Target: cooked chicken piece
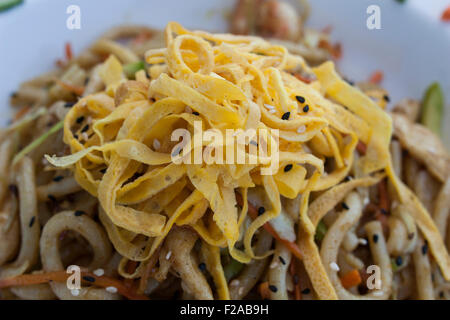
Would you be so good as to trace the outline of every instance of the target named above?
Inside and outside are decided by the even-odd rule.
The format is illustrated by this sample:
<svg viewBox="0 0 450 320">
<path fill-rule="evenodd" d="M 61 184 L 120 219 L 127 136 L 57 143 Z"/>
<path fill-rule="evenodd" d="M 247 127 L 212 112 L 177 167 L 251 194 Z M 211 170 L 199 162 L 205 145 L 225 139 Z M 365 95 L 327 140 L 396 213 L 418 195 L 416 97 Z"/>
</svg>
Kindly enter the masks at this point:
<svg viewBox="0 0 450 320">
<path fill-rule="evenodd" d="M 418 119 L 420 112 L 421 107 L 419 101 L 411 99 L 402 99 L 398 104 L 394 106 L 393 111 L 395 113 L 401 114 L 405 116 L 408 120 L 412 122 L 416 122 Z"/>
<path fill-rule="evenodd" d="M 294 41 L 298 41 L 301 37 L 302 33 L 302 22 L 300 17 L 292 6 L 286 2 L 274 0 L 268 0 L 261 5 L 257 21 L 257 26 L 262 36 Z"/>
<path fill-rule="evenodd" d="M 392 113 L 394 131 L 394 135 L 398 138 L 403 147 L 415 158 L 426 166 L 430 173 L 440 181 L 444 182 L 450 175 L 450 156 L 439 138 L 424 126 L 409 121 L 406 116 L 396 113 Z"/>
</svg>

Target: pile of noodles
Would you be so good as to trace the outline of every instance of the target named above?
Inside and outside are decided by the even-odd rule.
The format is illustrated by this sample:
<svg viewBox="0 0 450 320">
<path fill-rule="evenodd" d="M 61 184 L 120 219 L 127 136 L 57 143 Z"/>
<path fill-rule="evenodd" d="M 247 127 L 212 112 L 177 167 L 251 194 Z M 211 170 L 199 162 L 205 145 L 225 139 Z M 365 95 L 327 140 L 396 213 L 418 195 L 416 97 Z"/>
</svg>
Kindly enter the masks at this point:
<svg viewBox="0 0 450 320">
<path fill-rule="evenodd" d="M 168 23 L 165 32 L 166 48 L 147 51 L 146 57 L 149 79 L 144 71 L 137 72 L 134 80 L 127 80 L 120 62 L 113 54 L 101 65 L 99 74 L 106 86 L 106 91 L 86 96 L 79 100 L 66 116 L 64 122 L 64 141 L 70 148 L 71 155 L 61 157 L 47 156 L 47 160 L 56 167 L 73 168 L 75 179 L 81 187 L 99 200 L 101 207 L 100 218 L 114 247 L 125 258 L 120 265 L 120 274 L 131 279 L 124 267 L 129 260 L 142 262 L 134 273 L 138 274 L 159 247 L 174 226 L 191 226 L 207 244 L 209 260 L 214 266 L 213 277 L 221 297 L 228 297 L 228 288 L 220 263 L 219 248 L 227 248 L 233 258 L 243 263 L 269 256 L 273 251 L 255 253 L 252 241 L 254 235 L 267 222 L 277 217 L 281 210 L 280 195 L 291 200 L 301 195 L 296 241 L 302 253 L 304 265 L 319 299 L 333 299 L 337 297 L 334 282 L 327 273 L 328 265 L 322 261 L 314 237 L 319 220 L 354 187 L 373 185 L 386 175 L 395 188 L 399 202 L 408 207 L 411 216 L 429 244 L 430 249 L 446 280 L 450 280 L 450 259 L 435 224 L 417 198 L 394 174 L 389 151 L 392 127 L 391 117 L 358 89 L 341 80 L 330 61 L 310 70 L 301 57 L 290 54 L 283 46 L 273 45 L 260 38 L 186 30 L 177 23 Z M 260 173 L 272 163 L 238 164 L 179 164 L 172 162 L 171 154 L 174 143 L 170 138 L 173 131 L 181 127 L 193 132 L 194 121 L 202 121 L 204 132 L 231 129 L 279 129 L 279 141 L 271 140 L 265 143 L 279 143 L 279 169 L 272 176 Z M 248 225 L 243 225 L 247 215 L 247 191 L 257 186 L 262 187 L 265 193 L 265 211 Z M 361 178 L 341 184 L 355 162 L 359 161 L 363 173 Z M 316 74 L 317 80 L 308 84 L 291 75 L 296 69 Z M 358 142 L 367 144 L 367 153 L 359 159 L 353 159 Z M 326 191 L 318 201 L 308 209 L 310 192 Z M 236 193 L 241 195 L 244 205 L 237 206 Z M 195 150 L 183 150 L 183 157 Z M 358 219 L 349 212 L 347 219 Z M 288 165 L 292 165 L 292 170 L 283 170 Z"/>
</svg>

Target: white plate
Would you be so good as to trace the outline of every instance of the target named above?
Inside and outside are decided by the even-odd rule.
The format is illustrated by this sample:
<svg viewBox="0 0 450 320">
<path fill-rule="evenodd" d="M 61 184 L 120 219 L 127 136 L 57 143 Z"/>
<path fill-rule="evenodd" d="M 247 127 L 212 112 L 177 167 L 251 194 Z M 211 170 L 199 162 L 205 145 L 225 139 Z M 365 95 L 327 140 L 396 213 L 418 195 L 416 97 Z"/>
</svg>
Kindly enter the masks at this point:
<svg viewBox="0 0 450 320">
<path fill-rule="evenodd" d="M 400 4 L 393 0 L 376 1 L 370 0 L 313 0 L 312 5 L 312 13 L 309 26 L 323 28 L 329 25 L 333 27 L 333 39 L 342 43 L 344 55 L 338 66 L 350 80 L 366 80 L 374 70 L 383 70 L 385 77 L 383 84 L 389 91 L 393 102 L 405 97 L 421 98 L 425 88 L 433 81 L 439 81 L 450 102 L 450 23 L 444 23 L 439 20 L 440 14 L 449 3 L 444 0 L 407 0 L 405 4 Z M 25 0 L 25 4 L 6 12 L 0 14 L 0 69 L 2 73 L 0 80 L 0 110 L 2 114 L 0 125 L 4 125 L 9 118 L 8 97 L 21 82 L 51 69 L 54 65 L 55 60 L 63 56 L 63 44 L 69 40 L 77 53 L 107 29 L 115 25 L 127 23 L 145 24 L 162 28 L 169 20 L 175 20 L 190 28 L 200 28 L 215 31 L 226 31 L 225 13 L 229 11 L 234 2 L 230 0 L 126 0 Z M 381 30 L 369 30 L 366 25 L 367 7 L 373 4 L 379 4 L 381 11 Z M 77 4 L 81 9 L 81 30 L 70 30 L 66 28 L 67 6 Z M 450 113 L 447 109 L 444 127 L 447 146 L 450 146 Z"/>
</svg>

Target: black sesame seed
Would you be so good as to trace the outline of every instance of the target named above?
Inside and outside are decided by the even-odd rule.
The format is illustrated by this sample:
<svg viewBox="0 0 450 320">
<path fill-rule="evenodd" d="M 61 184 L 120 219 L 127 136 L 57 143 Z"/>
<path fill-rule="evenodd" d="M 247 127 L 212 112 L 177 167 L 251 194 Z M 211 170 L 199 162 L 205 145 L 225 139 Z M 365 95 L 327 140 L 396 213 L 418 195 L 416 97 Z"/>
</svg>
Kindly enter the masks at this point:
<svg viewBox="0 0 450 320">
<path fill-rule="evenodd" d="M 428 244 L 426 241 L 425 243 L 422 247 L 421 250 L 423 255 L 426 255 L 428 251 Z"/>
<path fill-rule="evenodd" d="M 348 205 L 344 202 L 342 202 L 341 206 L 342 204 L 342 208 L 346 209 L 344 210 L 349 210 L 349 209 Z"/>
<path fill-rule="evenodd" d="M 354 84 L 354 81 L 348 79 L 344 79 L 349 85 L 354 86 L 355 82 Z"/>
<path fill-rule="evenodd" d="M 376 234 L 374 234 L 372 240 L 373 238 L 373 242 L 376 243 L 378 242 L 379 236 Z"/>
<path fill-rule="evenodd" d="M 380 210 L 382 214 L 387 215 L 388 213 L 386 209 L 382 208 Z"/>
<path fill-rule="evenodd" d="M 351 177 L 350 176 L 346 176 L 344 180 L 345 181 L 347 181 L 345 182 L 351 181 Z"/>
<path fill-rule="evenodd" d="M 53 178 L 54 183 L 55 182 L 59 182 L 65 178 L 62 176 L 57 176 Z"/>
<path fill-rule="evenodd" d="M 107 170 L 106 168 L 103 169 L 102 170 L 101 168 L 100 173 L 105 174 Z"/>
<path fill-rule="evenodd" d="M 48 199 L 54 202 L 56 202 L 56 198 L 52 195 L 48 195 Z"/>
<path fill-rule="evenodd" d="M 194 111 L 193 114 L 194 115 L 199 116 L 200 115 L 199 112 Z"/>
<path fill-rule="evenodd" d="M 73 102 L 69 102 L 65 103 L 64 107 L 66 108 L 70 108 L 74 106 L 76 104 Z"/>
<path fill-rule="evenodd" d="M 33 216 L 30 220 L 29 222 L 29 226 L 30 228 L 34 225 L 35 219 L 37 217 Z"/>
<path fill-rule="evenodd" d="M 9 189 L 12 194 L 17 197 L 18 195 L 18 189 L 16 185 L 11 184 L 11 185 L 8 186 Z"/>
<path fill-rule="evenodd" d="M 277 287 L 273 285 L 269 285 L 269 289 L 273 292 L 276 293 L 278 289 L 277 288 Z"/>
<path fill-rule="evenodd" d="M 74 212 L 74 215 L 78 217 L 83 215 L 86 213 L 83 211 L 78 210 Z"/>
<path fill-rule="evenodd" d="M 388 95 L 384 95 L 383 98 L 386 102 L 390 102 L 390 97 Z"/>
<path fill-rule="evenodd" d="M 285 260 L 280 256 L 279 257 L 280 262 L 284 265 L 286 264 Z"/>
<path fill-rule="evenodd" d="M 83 280 L 84 280 L 88 282 L 94 283 L 95 282 L 95 278 L 90 276 L 83 276 Z"/>
<path fill-rule="evenodd" d="M 288 120 L 290 116 L 290 112 L 287 112 L 282 115 L 282 120 Z"/>
<path fill-rule="evenodd" d="M 255 145 L 253 146 L 258 146 L 258 143 L 256 141 L 252 140 L 251 142 L 250 140 L 250 144 Z"/>
<path fill-rule="evenodd" d="M 401 266 L 403 262 L 403 260 L 401 256 L 398 256 L 395 260 L 395 262 L 397 266 Z"/>
<path fill-rule="evenodd" d="M 198 267 L 202 272 L 206 270 L 206 264 L 202 262 L 202 263 L 199 264 Z"/>
<path fill-rule="evenodd" d="M 408 234 L 408 239 L 411 240 L 414 238 L 415 233 L 413 232 Z"/>
<path fill-rule="evenodd" d="M 78 140 L 79 136 L 76 134 L 74 134 L 74 138 Z"/>
<path fill-rule="evenodd" d="M 303 294 L 308 294 L 312 291 L 308 288 L 306 288 L 300 292 Z"/>
<path fill-rule="evenodd" d="M 303 112 L 307 113 L 309 110 L 309 105 L 306 105 L 305 107 L 304 105 Z"/>
<path fill-rule="evenodd" d="M 83 133 L 89 130 L 89 125 L 86 125 L 82 128 L 81 133 Z"/>
<path fill-rule="evenodd" d="M 302 96 L 296 96 L 297 101 L 301 103 L 305 103 L 305 98 Z"/>
<path fill-rule="evenodd" d="M 258 216 L 259 216 L 265 213 L 265 211 L 266 211 L 264 207 L 259 207 L 258 210 Z"/>
<path fill-rule="evenodd" d="M 85 117 L 83 116 L 81 116 L 77 118 L 76 121 L 78 124 L 82 123 L 84 121 Z"/>
<path fill-rule="evenodd" d="M 284 167 L 284 172 L 289 172 L 293 167 L 293 165 L 291 164 L 289 164 Z"/>
</svg>

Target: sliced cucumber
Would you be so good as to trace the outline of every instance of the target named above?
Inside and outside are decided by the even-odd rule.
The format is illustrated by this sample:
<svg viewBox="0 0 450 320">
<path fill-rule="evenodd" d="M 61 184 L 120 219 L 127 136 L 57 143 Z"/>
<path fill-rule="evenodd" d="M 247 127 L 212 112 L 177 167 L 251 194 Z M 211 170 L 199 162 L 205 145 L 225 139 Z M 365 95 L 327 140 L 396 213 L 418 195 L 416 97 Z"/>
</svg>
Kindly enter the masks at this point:
<svg viewBox="0 0 450 320">
<path fill-rule="evenodd" d="M 441 129 L 444 107 L 444 96 L 440 84 L 436 82 L 429 86 L 425 94 L 422 104 L 422 109 L 420 121 L 421 123 L 435 133 L 436 135 L 441 136 Z"/>
</svg>

